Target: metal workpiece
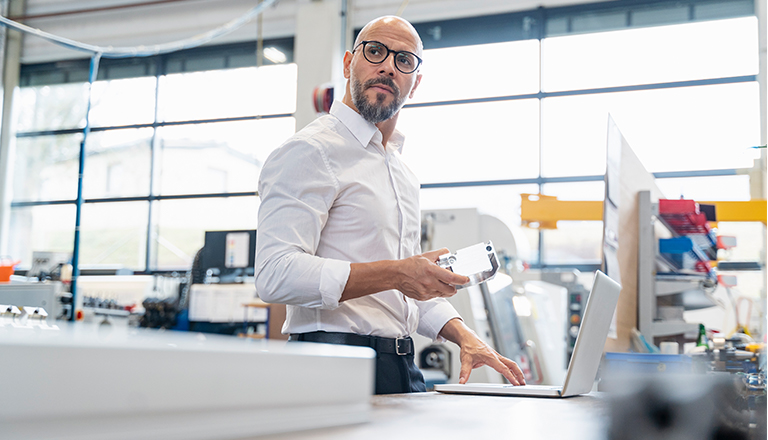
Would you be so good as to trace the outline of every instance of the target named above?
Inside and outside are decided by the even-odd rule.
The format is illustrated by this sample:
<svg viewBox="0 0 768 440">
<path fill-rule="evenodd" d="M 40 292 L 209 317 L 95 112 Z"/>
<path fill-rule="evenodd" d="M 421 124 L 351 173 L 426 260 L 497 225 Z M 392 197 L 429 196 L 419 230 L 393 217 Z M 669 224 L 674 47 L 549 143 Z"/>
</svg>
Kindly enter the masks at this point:
<svg viewBox="0 0 768 440">
<path fill-rule="evenodd" d="M 450 270 L 455 273 L 466 276 L 471 280 L 467 283 L 462 285 L 456 285 L 457 290 L 480 284 L 493 278 L 499 268 L 499 262 L 491 240 L 461 249 L 453 253 L 440 255 L 437 264 L 441 267 Z"/>
</svg>

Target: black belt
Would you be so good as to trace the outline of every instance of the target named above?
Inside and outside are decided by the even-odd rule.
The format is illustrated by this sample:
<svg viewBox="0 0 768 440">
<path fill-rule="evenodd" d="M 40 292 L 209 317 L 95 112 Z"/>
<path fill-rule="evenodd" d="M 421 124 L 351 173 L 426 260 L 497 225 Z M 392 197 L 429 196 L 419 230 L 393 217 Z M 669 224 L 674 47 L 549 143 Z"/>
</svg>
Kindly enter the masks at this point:
<svg viewBox="0 0 768 440">
<path fill-rule="evenodd" d="M 379 353 L 402 355 L 414 355 L 413 341 L 410 337 L 396 338 L 388 338 L 366 335 L 359 335 L 350 333 L 332 332 L 317 331 L 307 333 L 291 334 L 289 341 L 302 341 L 371 347 Z"/>
</svg>

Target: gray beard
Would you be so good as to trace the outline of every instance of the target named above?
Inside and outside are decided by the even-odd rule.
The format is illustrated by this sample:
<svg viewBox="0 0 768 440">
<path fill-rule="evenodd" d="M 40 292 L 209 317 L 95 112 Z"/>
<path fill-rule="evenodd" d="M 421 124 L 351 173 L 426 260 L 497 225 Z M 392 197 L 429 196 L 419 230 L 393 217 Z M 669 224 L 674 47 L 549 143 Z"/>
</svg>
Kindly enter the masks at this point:
<svg viewBox="0 0 768 440">
<path fill-rule="evenodd" d="M 404 98 L 400 98 L 399 90 L 392 81 L 387 78 L 370 80 L 364 85 L 367 87 L 379 83 L 385 84 L 391 87 L 395 91 L 395 96 L 391 104 L 386 106 L 382 103 L 386 100 L 387 95 L 383 93 L 376 93 L 376 103 L 371 104 L 364 94 L 364 87 L 356 78 L 352 78 L 351 96 L 354 104 L 363 118 L 371 123 L 376 124 L 387 120 L 394 116 L 400 109 L 404 103 Z"/>
</svg>

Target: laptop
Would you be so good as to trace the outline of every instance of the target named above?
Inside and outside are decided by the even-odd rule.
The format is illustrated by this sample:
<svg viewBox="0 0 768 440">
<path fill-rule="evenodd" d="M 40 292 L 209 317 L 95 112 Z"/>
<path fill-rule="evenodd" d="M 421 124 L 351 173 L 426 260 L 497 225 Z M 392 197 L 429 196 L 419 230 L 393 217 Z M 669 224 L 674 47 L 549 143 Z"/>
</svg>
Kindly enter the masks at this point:
<svg viewBox="0 0 768 440">
<path fill-rule="evenodd" d="M 518 386 L 507 384 L 474 383 L 462 384 L 438 384 L 433 388 L 440 393 L 468 394 L 483 394 L 508 396 L 551 397 L 556 398 L 569 397 L 587 393 L 591 391 L 598 369 L 611 322 L 621 289 L 620 285 L 602 272 L 596 271 L 593 287 L 588 298 L 579 333 L 577 337 L 563 386 L 535 385 Z"/>
</svg>

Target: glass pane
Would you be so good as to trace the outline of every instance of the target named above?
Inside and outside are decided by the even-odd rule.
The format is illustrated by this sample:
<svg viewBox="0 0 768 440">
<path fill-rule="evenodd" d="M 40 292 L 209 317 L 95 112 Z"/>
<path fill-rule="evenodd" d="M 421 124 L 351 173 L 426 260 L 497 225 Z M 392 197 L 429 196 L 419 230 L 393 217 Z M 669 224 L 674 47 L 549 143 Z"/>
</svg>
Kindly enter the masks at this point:
<svg viewBox="0 0 768 440">
<path fill-rule="evenodd" d="M 603 221 L 559 221 L 557 229 L 543 231 L 543 247 L 542 264 L 600 264 L 602 256 L 602 243 Z"/>
<path fill-rule="evenodd" d="M 538 99 L 454 105 L 405 109 L 401 112 L 397 128 L 406 135 L 406 144 L 403 150 L 403 157 L 422 183 L 477 181 L 530 178 L 538 176 L 539 106 Z M 451 130 L 445 129 L 449 123 Z"/>
<path fill-rule="evenodd" d="M 15 260 L 21 260 L 19 269 L 29 269 L 32 264 L 32 251 L 73 252 L 76 207 L 73 203 L 66 205 L 55 205 L 24 207 L 16 207 L 11 209 L 9 233 L 9 255 Z"/>
<path fill-rule="evenodd" d="M 747 201 L 751 199 L 750 194 L 750 184 L 748 175 L 737 175 L 739 176 L 705 177 L 665 178 L 657 178 L 655 182 L 657 186 L 667 198 L 674 199 L 680 198 L 691 199 L 698 201 Z"/>
<path fill-rule="evenodd" d="M 720 19 L 724 17 L 734 17 L 755 14 L 755 3 L 751 0 L 732 1 L 724 2 L 718 0 L 709 2 L 697 2 L 693 4 L 694 8 L 694 18 L 697 20 L 707 20 Z"/>
<path fill-rule="evenodd" d="M 153 215 L 156 219 L 157 231 L 153 245 L 154 258 L 157 270 L 186 270 L 190 268 L 194 257 L 198 250 L 203 247 L 205 231 L 218 230 L 234 230 L 257 229 L 258 197 L 234 197 L 230 198 L 221 198 L 156 201 L 153 207 Z"/>
<path fill-rule="evenodd" d="M 722 250 L 718 252 L 718 258 L 728 261 L 752 261 L 756 262 L 763 261 L 765 249 L 766 238 L 766 230 L 764 225 L 758 222 L 717 222 L 718 235 L 729 236 L 735 237 L 737 241 L 737 246 L 729 250 Z M 739 278 L 739 284 L 741 284 L 741 277 L 747 274 L 743 271 L 737 274 Z M 761 280 L 765 283 L 765 277 Z"/>
<path fill-rule="evenodd" d="M 82 138 L 82 134 L 16 138 L 15 161 L 13 171 L 13 201 L 73 200 L 77 198 L 77 178 L 78 174 L 80 145 Z"/>
<path fill-rule="evenodd" d="M 421 189 L 420 194 L 420 204 L 423 211 L 443 209 L 461 209 L 472 208 L 477 209 L 480 214 L 486 214 L 497 218 L 509 227 L 512 232 L 518 249 L 517 258 L 529 262 L 537 261 L 538 237 L 538 230 L 522 227 L 520 217 L 521 193 L 538 193 L 538 185 L 494 185 L 492 186 L 448 188 L 437 188 Z M 482 237 L 483 240 L 489 239 L 494 241 L 494 237 Z"/>
<path fill-rule="evenodd" d="M 161 170 L 158 184 L 155 193 L 164 194 L 190 194 L 256 191 L 258 178 L 263 163 L 269 154 L 295 132 L 295 118 L 289 117 L 249 121 L 202 124 L 180 126 L 162 127 L 158 129 Z"/>
<path fill-rule="evenodd" d="M 605 186 L 603 181 L 597 181 L 593 182 L 579 182 L 557 183 L 548 183 L 543 185 L 542 193 L 546 195 L 558 197 L 558 200 L 575 201 L 603 201 L 605 196 Z"/>
<path fill-rule="evenodd" d="M 628 13 L 623 12 L 592 13 L 580 14 L 573 17 L 571 21 L 572 32 L 594 32 L 599 30 L 614 29 L 618 29 L 626 27 L 627 21 L 626 17 Z"/>
<path fill-rule="evenodd" d="M 599 263 L 601 259 L 602 221 L 558 221 L 556 230 L 543 230 L 543 264 L 586 264 Z M 543 185 L 542 194 L 558 197 L 558 200 L 579 201 L 603 201 L 605 192 L 603 181 L 590 182 L 549 183 Z"/>
<path fill-rule="evenodd" d="M 163 121 L 178 121 L 246 116 L 291 113 L 295 112 L 297 81 L 297 66 L 292 64 L 269 66 L 166 75 L 160 78 L 159 119 Z"/>
<path fill-rule="evenodd" d="M 62 129 L 81 128 L 85 126 L 85 117 L 88 95 L 88 85 L 80 82 L 75 84 L 64 84 L 48 86 L 28 87 L 17 89 L 14 98 L 16 125 L 17 132 L 23 132 Z"/>
<path fill-rule="evenodd" d="M 152 123 L 154 119 L 156 77 L 141 77 L 128 79 L 94 82 L 90 125 L 94 127 L 103 126 L 127 125 Z"/>
<path fill-rule="evenodd" d="M 672 6 L 649 7 L 642 9 L 632 10 L 631 17 L 632 26 L 656 26 L 664 24 L 688 22 L 689 10 L 689 5 L 670 5 Z"/>
<path fill-rule="evenodd" d="M 760 133 L 758 83 L 751 82 L 733 84 L 549 98 L 543 100 L 542 175 L 550 177 L 603 174 L 605 170 L 605 153 L 607 118 L 610 112 L 635 153 L 649 172 L 742 168 L 752 167 L 754 159 L 759 156 L 759 150 L 750 147 L 759 145 Z"/>
<path fill-rule="evenodd" d="M 88 203 L 83 206 L 81 221 L 81 234 L 80 255 L 81 269 L 107 268 L 111 269 L 126 268 L 137 270 L 144 270 L 146 257 L 146 243 L 149 202 L 120 202 L 118 203 Z"/>
<path fill-rule="evenodd" d="M 85 198 L 123 197 L 130 196 L 143 196 L 149 194 L 150 176 L 151 140 L 153 128 L 138 129 L 114 130 L 90 133 L 86 147 L 88 152 L 85 165 L 83 193 Z"/>
<path fill-rule="evenodd" d="M 757 19 L 753 16 L 741 18 L 578 35 L 549 38 L 542 40 L 542 89 L 548 92 L 579 89 L 667 82 L 758 74 L 758 52 Z"/>
<path fill-rule="evenodd" d="M 414 98 L 411 102 L 429 102 L 537 93 L 539 88 L 539 40 L 527 40 L 525 41 L 509 42 L 426 50 L 423 57 L 424 62 L 421 68 L 423 79 L 414 94 Z"/>
</svg>

